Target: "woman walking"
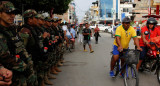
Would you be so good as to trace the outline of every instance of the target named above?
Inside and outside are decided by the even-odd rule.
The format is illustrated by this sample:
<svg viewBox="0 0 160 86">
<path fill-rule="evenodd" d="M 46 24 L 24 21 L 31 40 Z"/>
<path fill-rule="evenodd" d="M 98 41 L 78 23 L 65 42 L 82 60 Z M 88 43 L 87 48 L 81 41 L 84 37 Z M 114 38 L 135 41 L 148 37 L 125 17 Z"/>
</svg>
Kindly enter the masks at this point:
<svg viewBox="0 0 160 86">
<path fill-rule="evenodd" d="M 100 28 L 99 30 L 98 25 L 96 25 L 96 28 L 94 30 L 95 42 L 97 45 L 98 43 L 98 38 L 100 35 L 99 34 Z"/>
</svg>

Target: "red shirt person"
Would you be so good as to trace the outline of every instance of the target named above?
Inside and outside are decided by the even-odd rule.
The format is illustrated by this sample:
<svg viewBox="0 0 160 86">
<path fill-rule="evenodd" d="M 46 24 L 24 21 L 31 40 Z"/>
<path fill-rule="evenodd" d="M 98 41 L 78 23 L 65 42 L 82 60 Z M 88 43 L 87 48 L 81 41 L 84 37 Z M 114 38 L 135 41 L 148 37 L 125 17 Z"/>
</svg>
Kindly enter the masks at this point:
<svg viewBox="0 0 160 86">
<path fill-rule="evenodd" d="M 95 42 L 97 45 L 98 43 L 98 39 L 100 28 L 99 30 L 98 25 L 96 25 L 96 28 L 94 30 Z"/>
<path fill-rule="evenodd" d="M 157 23 L 157 21 L 153 18 L 152 17 L 148 19 L 147 22 L 146 26 L 143 27 L 141 31 L 141 38 L 139 42 L 140 46 L 143 50 L 140 52 L 139 63 L 137 65 L 137 71 L 141 65 L 142 61 L 145 59 L 147 51 L 147 49 L 146 45 L 150 43 L 148 42 L 150 38 L 154 38 L 155 37 L 160 36 L 160 30 L 156 27 Z M 146 35 L 143 33 L 145 33 L 147 32 L 150 34 Z"/>
<path fill-rule="evenodd" d="M 153 38 L 158 36 L 160 36 L 160 29 L 159 29 L 156 27 L 153 30 L 147 28 L 147 26 L 144 26 L 141 31 L 141 33 L 144 33 L 146 31 L 148 31 L 151 34 L 145 35 L 145 38 L 147 41 L 146 42 L 143 41 L 143 38 L 141 37 L 140 41 L 139 41 L 140 46 L 146 46 L 146 42 L 148 42 L 150 38 Z M 150 36 L 150 37 L 149 37 Z M 147 43 L 148 44 L 148 43 Z"/>
</svg>

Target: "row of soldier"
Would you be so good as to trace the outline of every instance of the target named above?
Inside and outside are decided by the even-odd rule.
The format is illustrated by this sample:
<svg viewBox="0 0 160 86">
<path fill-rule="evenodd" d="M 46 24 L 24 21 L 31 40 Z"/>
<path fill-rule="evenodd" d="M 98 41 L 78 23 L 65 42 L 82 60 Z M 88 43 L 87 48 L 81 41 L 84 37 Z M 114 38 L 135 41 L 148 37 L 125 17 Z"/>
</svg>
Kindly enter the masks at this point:
<svg viewBox="0 0 160 86">
<path fill-rule="evenodd" d="M 58 68 L 58 65 L 62 65 L 64 61 L 63 57 L 64 49 L 64 35 L 63 31 L 60 26 L 61 20 L 56 18 L 52 19 L 47 17 L 45 19 L 41 14 L 37 14 L 36 10 L 31 9 L 27 10 L 23 13 L 24 23 L 21 28 L 17 28 L 13 23 L 15 15 L 17 14 L 17 10 L 11 2 L 7 1 L 0 1 L 0 76 L 1 74 L 0 81 L 0 85 L 4 85 L 19 86 L 45 86 L 45 84 L 51 85 L 54 84 L 47 79 L 51 78 L 49 79 L 56 79 L 50 73 L 57 74 L 62 71 Z"/>
</svg>

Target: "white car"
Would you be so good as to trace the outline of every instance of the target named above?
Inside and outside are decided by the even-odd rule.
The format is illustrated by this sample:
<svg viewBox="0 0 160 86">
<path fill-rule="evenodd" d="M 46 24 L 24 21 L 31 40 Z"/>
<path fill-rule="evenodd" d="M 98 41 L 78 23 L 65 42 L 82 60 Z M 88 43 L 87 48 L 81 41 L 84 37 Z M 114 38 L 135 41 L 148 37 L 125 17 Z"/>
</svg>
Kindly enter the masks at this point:
<svg viewBox="0 0 160 86">
<path fill-rule="evenodd" d="M 92 29 L 96 28 L 96 25 L 91 25 L 90 28 Z"/>
<path fill-rule="evenodd" d="M 108 33 L 112 33 L 113 31 L 113 26 L 110 26 L 107 31 Z"/>
<path fill-rule="evenodd" d="M 111 26 L 105 26 L 101 24 L 98 25 L 98 26 L 100 30 L 100 31 L 104 31 L 110 27 Z"/>
</svg>

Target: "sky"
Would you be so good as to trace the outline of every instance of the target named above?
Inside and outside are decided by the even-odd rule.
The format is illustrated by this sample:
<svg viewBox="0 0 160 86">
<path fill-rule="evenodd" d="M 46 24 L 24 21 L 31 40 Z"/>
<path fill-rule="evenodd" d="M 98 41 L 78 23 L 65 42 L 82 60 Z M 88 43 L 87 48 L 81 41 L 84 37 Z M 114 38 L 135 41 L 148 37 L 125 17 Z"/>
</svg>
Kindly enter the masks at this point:
<svg viewBox="0 0 160 86">
<path fill-rule="evenodd" d="M 80 23 L 81 19 L 82 20 L 85 14 L 85 13 L 89 8 L 92 4 L 92 2 L 95 2 L 97 0 L 74 0 L 74 1 L 76 5 L 76 14 Z"/>
</svg>

